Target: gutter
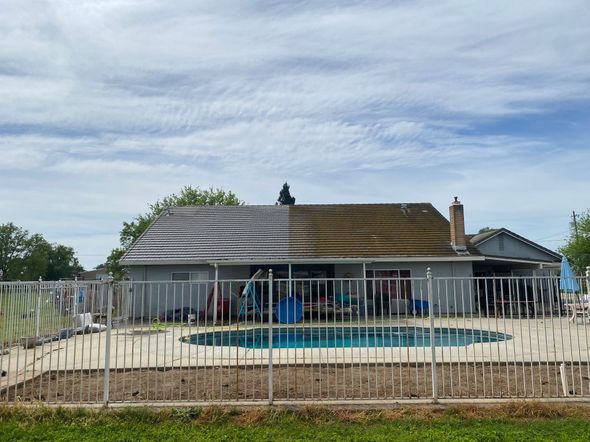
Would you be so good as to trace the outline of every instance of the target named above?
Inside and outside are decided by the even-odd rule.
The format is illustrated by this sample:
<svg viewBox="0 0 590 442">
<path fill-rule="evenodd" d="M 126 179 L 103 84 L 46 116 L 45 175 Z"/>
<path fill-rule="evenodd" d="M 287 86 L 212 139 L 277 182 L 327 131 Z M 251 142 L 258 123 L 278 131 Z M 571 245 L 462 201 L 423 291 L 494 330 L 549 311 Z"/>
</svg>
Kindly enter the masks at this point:
<svg viewBox="0 0 590 442">
<path fill-rule="evenodd" d="M 466 256 L 424 257 L 388 257 L 346 258 L 313 258 L 307 259 L 303 258 L 287 259 L 282 258 L 278 259 L 268 259 L 222 260 L 130 260 L 120 261 L 121 264 L 127 266 L 150 265 L 196 265 L 200 264 L 225 266 L 236 265 L 285 264 L 293 264 L 297 263 L 304 264 L 356 264 L 380 262 L 462 262 L 483 261 L 487 258 L 483 256 L 477 256 L 470 255 Z"/>
<path fill-rule="evenodd" d="M 551 267 L 553 266 L 560 267 L 560 262 L 543 261 L 539 261 L 523 259 L 515 258 L 507 258 L 491 256 L 485 256 L 485 261 L 491 261 L 512 262 L 517 263 L 534 264 L 547 266 Z"/>
</svg>

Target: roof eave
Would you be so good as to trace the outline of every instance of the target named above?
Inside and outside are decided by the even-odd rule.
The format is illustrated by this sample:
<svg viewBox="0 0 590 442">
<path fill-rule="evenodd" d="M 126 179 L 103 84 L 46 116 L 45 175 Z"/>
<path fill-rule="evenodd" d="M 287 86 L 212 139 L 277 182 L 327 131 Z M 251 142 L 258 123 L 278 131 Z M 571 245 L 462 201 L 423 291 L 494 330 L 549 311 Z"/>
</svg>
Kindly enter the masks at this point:
<svg viewBox="0 0 590 442">
<path fill-rule="evenodd" d="M 508 262 L 530 264 L 534 264 L 550 266 L 559 266 L 561 262 L 555 261 L 549 261 L 530 259 L 516 258 L 496 256 L 491 255 L 487 255 L 483 257 L 487 261 Z"/>
<path fill-rule="evenodd" d="M 354 257 L 346 258 L 342 257 L 312 258 L 256 258 L 237 260 L 166 260 L 120 260 L 121 265 L 126 266 L 167 265 L 212 265 L 216 264 L 221 265 L 246 265 L 269 264 L 275 263 L 280 264 L 298 263 L 305 264 L 324 264 L 328 263 L 341 264 L 357 264 L 376 262 L 461 262 L 484 261 L 485 257 L 477 255 L 460 255 L 456 256 L 404 256 L 382 257 Z"/>
</svg>

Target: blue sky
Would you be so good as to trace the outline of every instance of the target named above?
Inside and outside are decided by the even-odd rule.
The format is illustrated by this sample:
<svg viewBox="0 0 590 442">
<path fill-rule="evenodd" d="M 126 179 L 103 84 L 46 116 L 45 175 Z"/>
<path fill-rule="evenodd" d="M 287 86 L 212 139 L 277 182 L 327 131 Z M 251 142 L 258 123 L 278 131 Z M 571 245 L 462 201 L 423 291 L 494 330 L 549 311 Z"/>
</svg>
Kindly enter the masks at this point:
<svg viewBox="0 0 590 442">
<path fill-rule="evenodd" d="M 354 202 L 432 202 L 444 215 L 454 194 L 465 203 L 467 230 L 504 226 L 554 249 L 566 239 L 571 212 L 590 208 L 590 9 L 584 1 L 519 1 L 476 2 L 464 0 L 418 1 L 176 1 L 134 0 L 52 1 L 2 0 L 0 28 L 0 223 L 11 221 L 55 241 L 74 246 L 86 268 L 99 264 L 117 243 L 122 222 L 145 210 L 148 203 L 188 185 L 226 188 L 253 205 L 273 203 L 283 182 L 288 180 L 299 203 Z"/>
</svg>

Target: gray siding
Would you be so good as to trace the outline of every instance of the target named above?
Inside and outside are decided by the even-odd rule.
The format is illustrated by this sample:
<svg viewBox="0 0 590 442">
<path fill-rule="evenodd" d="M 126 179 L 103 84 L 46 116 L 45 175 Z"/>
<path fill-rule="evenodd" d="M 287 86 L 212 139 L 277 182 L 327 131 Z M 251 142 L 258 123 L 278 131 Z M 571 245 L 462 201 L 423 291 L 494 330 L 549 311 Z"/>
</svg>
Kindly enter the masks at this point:
<svg viewBox="0 0 590 442">
<path fill-rule="evenodd" d="M 153 317 L 173 308 L 189 307 L 201 312 L 205 309 L 207 298 L 213 284 L 211 282 L 186 284 L 178 282 L 172 283 L 172 272 L 185 272 L 208 271 L 210 281 L 215 280 L 215 268 L 210 265 L 177 265 L 175 266 L 136 266 L 129 268 L 132 280 L 138 282 L 134 287 L 132 304 L 137 316 L 148 315 Z M 412 296 L 416 299 L 427 299 L 427 287 L 425 281 L 427 269 L 431 268 L 434 277 L 446 278 L 450 277 L 459 278 L 453 282 L 434 283 L 435 311 L 440 312 L 458 313 L 475 311 L 474 292 L 471 283 L 460 278 L 470 278 L 473 274 L 471 262 L 413 262 L 409 263 L 391 262 L 378 262 L 365 265 L 368 270 L 388 269 L 410 270 L 412 278 L 416 278 L 412 287 Z M 250 265 L 219 266 L 219 281 L 227 281 L 221 283 L 222 296 L 231 299 L 231 307 L 233 314 L 238 313 L 240 290 L 250 275 Z M 336 264 L 335 269 L 335 278 L 363 278 L 363 264 Z M 364 285 L 362 281 L 349 290 L 358 290 L 360 296 L 364 296 Z M 152 284 L 141 284 L 140 281 L 148 281 Z"/>
<path fill-rule="evenodd" d="M 457 278 L 457 280 L 433 284 L 435 305 L 435 312 L 452 313 L 474 312 L 476 308 L 475 295 L 471 282 L 466 279 L 473 277 L 472 262 L 421 262 L 405 263 L 393 262 L 391 263 L 373 263 L 367 265 L 367 269 L 389 269 L 410 270 L 412 278 L 426 279 L 427 268 L 431 269 L 434 278 Z M 427 288 L 424 281 L 414 281 L 412 289 L 412 295 L 414 299 L 427 300 Z"/>
<path fill-rule="evenodd" d="M 556 258 L 539 249 L 523 242 L 505 233 L 501 233 L 477 246 L 478 248 L 485 256 L 497 256 L 509 258 L 514 258 L 534 260 L 545 261 L 555 261 Z"/>
</svg>

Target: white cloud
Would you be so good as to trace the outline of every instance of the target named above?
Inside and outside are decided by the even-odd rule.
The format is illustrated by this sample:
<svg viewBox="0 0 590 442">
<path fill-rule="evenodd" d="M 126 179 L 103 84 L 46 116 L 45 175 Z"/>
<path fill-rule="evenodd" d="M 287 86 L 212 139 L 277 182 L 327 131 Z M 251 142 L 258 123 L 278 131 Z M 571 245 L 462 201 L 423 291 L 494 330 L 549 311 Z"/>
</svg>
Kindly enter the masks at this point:
<svg viewBox="0 0 590 442">
<path fill-rule="evenodd" d="M 564 214 L 590 206 L 586 192 L 590 180 L 582 168 L 590 159 L 589 150 L 569 133 L 546 133 L 518 127 L 518 120 L 532 115 L 547 119 L 567 106 L 586 105 L 590 97 L 590 11 L 584 1 L 475 2 L 463 0 L 433 2 L 341 1 L 277 2 L 111 0 L 74 2 L 61 0 L 47 2 L 4 0 L 0 33 L 0 222 L 13 220 L 58 240 L 79 245 L 86 266 L 103 260 L 91 258 L 115 246 L 120 222 L 145 209 L 147 203 L 187 184 L 228 187 L 251 203 L 272 203 L 283 180 L 288 179 L 299 202 L 356 201 L 433 201 L 444 213 L 450 196 L 460 193 L 477 224 L 511 223 L 533 233 L 540 223 L 550 233 L 564 230 Z M 586 121 L 572 122 L 582 132 Z"/>
</svg>

